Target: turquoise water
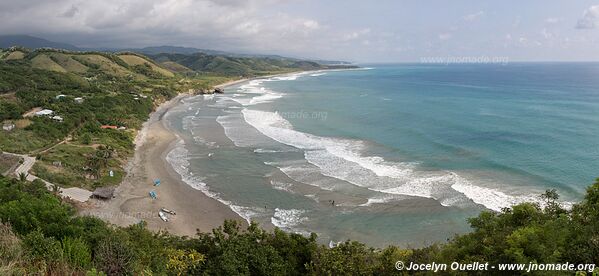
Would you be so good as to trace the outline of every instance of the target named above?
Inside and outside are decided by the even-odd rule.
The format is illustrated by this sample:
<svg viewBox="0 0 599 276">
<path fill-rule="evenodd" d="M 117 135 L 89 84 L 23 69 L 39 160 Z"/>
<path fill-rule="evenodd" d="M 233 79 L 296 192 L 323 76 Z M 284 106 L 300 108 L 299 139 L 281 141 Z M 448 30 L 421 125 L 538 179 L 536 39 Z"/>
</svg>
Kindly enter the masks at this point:
<svg viewBox="0 0 599 276">
<path fill-rule="evenodd" d="M 182 138 L 181 145 L 169 154 L 171 162 L 190 184 L 227 204 L 247 219 L 301 233 L 318 232 L 323 242 L 355 239 L 379 246 L 387 244 L 417 245 L 444 240 L 456 233 L 468 231 L 466 219 L 485 209 L 497 210 L 522 201 L 538 201 L 538 194 L 549 188 L 557 189 L 566 205 L 581 199 L 585 189 L 598 174 L 599 157 L 599 63 L 530 63 L 502 65 L 461 65 L 437 66 L 412 64 L 392 65 L 376 65 L 364 70 L 314 72 L 254 81 L 228 88 L 223 96 L 191 98 L 169 114 L 168 120 Z"/>
</svg>

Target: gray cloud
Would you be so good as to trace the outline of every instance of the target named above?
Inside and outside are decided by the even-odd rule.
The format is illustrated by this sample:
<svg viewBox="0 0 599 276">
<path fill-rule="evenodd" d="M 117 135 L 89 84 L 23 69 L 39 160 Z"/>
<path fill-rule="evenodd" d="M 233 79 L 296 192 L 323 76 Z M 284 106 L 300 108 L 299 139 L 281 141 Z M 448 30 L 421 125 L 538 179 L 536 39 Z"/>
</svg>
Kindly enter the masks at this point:
<svg viewBox="0 0 599 276">
<path fill-rule="evenodd" d="M 44 34 L 46 38 L 70 38 L 69 41 L 86 47 L 132 47 L 162 44 L 173 44 L 200 47 L 211 47 L 238 50 L 252 49 L 256 51 L 269 51 L 275 49 L 298 49 L 307 48 L 311 36 L 317 36 L 322 30 L 322 26 L 317 20 L 280 13 L 269 14 L 260 12 L 264 6 L 274 4 L 279 1 L 273 0 L 262 1 L 244 0 L 111 0 L 100 1 L 68 0 L 47 1 L 38 0 L 27 0 L 23 1 L 0 1 L 0 33 L 13 33 Z"/>
</svg>

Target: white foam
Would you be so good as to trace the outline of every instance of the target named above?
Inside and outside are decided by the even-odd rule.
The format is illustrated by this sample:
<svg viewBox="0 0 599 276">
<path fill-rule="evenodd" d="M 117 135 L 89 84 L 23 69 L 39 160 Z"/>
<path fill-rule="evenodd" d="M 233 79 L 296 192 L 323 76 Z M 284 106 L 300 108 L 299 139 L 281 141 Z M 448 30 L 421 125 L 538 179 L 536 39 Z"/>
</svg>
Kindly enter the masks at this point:
<svg viewBox="0 0 599 276">
<path fill-rule="evenodd" d="M 294 184 L 290 183 L 278 181 L 271 180 L 270 182 L 274 189 L 275 189 L 292 193 L 294 192 L 290 189 L 293 185 Z"/>
<path fill-rule="evenodd" d="M 291 230 L 298 225 L 303 222 L 307 220 L 307 217 L 301 216 L 307 211 L 295 209 L 287 209 L 289 210 L 284 209 L 276 208 L 274 214 L 271 219 L 271 223 L 275 226 L 287 230 Z"/>
<path fill-rule="evenodd" d="M 292 128 L 291 124 L 275 112 L 270 112 L 242 109 L 245 121 L 267 136 L 279 142 L 304 150 L 306 160 L 318 167 L 323 175 L 337 178 L 358 186 L 385 193 L 431 198 L 438 200 L 443 206 L 457 206 L 470 205 L 474 202 L 493 210 L 499 210 L 503 207 L 526 201 L 538 201 L 533 196 L 519 195 L 513 195 L 501 192 L 494 188 L 475 186 L 455 173 L 446 171 L 425 172 L 416 170 L 413 165 L 407 163 L 389 162 L 378 156 L 364 156 L 361 152 L 364 147 L 363 142 L 359 141 L 318 136 L 297 131 Z M 298 178 L 293 166 L 279 167 L 284 173 L 298 181 L 307 183 Z"/>
<path fill-rule="evenodd" d="M 259 148 L 257 149 L 255 149 L 254 152 L 257 153 L 276 153 L 280 151 L 275 150 L 263 149 Z"/>
</svg>

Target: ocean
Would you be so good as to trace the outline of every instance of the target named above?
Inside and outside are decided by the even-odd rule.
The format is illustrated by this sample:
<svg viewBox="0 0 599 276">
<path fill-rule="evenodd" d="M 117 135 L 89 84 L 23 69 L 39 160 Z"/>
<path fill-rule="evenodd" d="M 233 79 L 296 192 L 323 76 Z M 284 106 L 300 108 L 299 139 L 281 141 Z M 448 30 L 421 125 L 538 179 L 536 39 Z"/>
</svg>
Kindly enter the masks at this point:
<svg viewBox="0 0 599 276">
<path fill-rule="evenodd" d="M 389 245 L 418 246 L 446 240 L 455 234 L 469 232 L 467 220 L 484 210 L 496 211 L 524 201 L 540 202 L 539 195 L 548 189 L 556 189 L 565 207 L 582 199 L 586 188 L 599 174 L 599 63 L 511 63 L 504 65 L 453 64 L 449 65 L 411 64 L 368 65 L 356 70 L 308 72 L 248 81 L 226 88 L 224 95 L 200 95 L 186 99 L 165 116 L 169 126 L 181 139 L 166 158 L 188 184 L 219 200 L 246 219 L 255 221 L 266 227 L 276 226 L 284 230 L 305 234 L 315 231 L 323 243 L 353 239 L 375 246 Z"/>
</svg>

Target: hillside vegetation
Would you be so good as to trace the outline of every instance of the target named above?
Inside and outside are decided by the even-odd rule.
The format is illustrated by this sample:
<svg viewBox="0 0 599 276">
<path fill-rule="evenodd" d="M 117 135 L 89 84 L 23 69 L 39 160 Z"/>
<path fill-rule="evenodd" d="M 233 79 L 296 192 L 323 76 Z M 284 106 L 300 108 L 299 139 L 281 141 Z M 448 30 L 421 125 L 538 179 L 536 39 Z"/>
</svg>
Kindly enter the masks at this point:
<svg viewBox="0 0 599 276">
<path fill-rule="evenodd" d="M 186 77 L 178 76 L 156 64 L 153 60 L 141 55 L 129 54 L 117 55 L 99 52 L 75 52 L 45 49 L 32 51 L 22 48 L 12 48 L 2 52 L 0 63 L 0 122 L 17 126 L 11 131 L 1 131 L 0 136 L 0 150 L 36 156 L 37 161 L 32 171 L 36 175 L 61 186 L 77 186 L 92 189 L 100 186 L 117 185 L 124 175 L 123 166 L 127 159 L 133 152 L 133 139 L 136 132 L 156 105 L 171 98 L 177 94 L 190 89 L 205 89 L 228 79 L 215 76 Z M 35 112 L 46 108 L 55 112 L 49 116 L 34 116 Z M 100 125 L 112 125 L 122 129 L 102 129 Z M 109 171 L 113 171 L 113 177 L 107 177 Z M 16 55 L 23 57 L 17 60 Z"/>
<path fill-rule="evenodd" d="M 32 51 L 21 47 L 15 47 L 0 51 L 0 122 L 17 126 L 14 130 L 0 133 L 0 150 L 36 156 L 37 160 L 32 172 L 41 178 L 64 187 L 77 186 L 91 189 L 102 186 L 117 185 L 124 175 L 123 167 L 127 159 L 133 152 L 133 139 L 137 130 L 156 106 L 182 92 L 205 90 L 215 85 L 240 77 L 323 68 L 316 63 L 259 58 L 232 58 L 219 56 L 193 55 L 186 58 L 179 55 L 173 56 L 173 60 L 164 60 L 168 55 L 162 55 L 156 61 L 138 53 L 126 52 L 116 54 L 101 52 L 78 52 L 43 48 Z M 54 112 L 51 116 L 34 116 L 35 112 L 48 108 Z M 108 125 L 116 129 L 102 129 L 101 125 Z M 177 63 L 183 61 L 187 62 L 191 67 Z M 113 171 L 113 177 L 108 177 L 109 171 Z"/>
<path fill-rule="evenodd" d="M 221 55 L 210 55 L 202 53 L 197 53 L 189 55 L 179 54 L 168 54 L 164 53 L 150 56 L 160 64 L 176 63 L 197 72 L 210 72 L 230 76 L 243 76 L 248 77 L 303 70 L 335 69 L 342 68 L 355 68 L 355 66 L 343 65 L 323 65 L 315 62 L 284 58 L 280 58 L 262 57 L 258 58 L 254 57 L 237 57 Z"/>
</svg>

